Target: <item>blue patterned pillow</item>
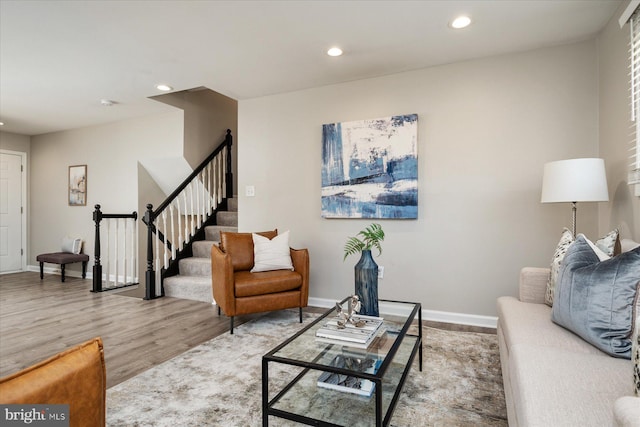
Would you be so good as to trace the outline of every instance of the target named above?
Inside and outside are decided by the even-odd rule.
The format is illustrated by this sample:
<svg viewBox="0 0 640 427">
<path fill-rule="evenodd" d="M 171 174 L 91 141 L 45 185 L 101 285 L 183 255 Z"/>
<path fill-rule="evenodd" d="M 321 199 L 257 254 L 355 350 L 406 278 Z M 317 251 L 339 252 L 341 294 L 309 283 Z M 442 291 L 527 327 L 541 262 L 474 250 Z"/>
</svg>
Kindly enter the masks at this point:
<svg viewBox="0 0 640 427">
<path fill-rule="evenodd" d="M 568 248 L 559 273 L 552 311 L 552 321 L 570 330 L 601 350 L 613 356 L 627 358 L 631 358 L 631 336 L 634 314 L 633 310 L 636 294 L 640 285 L 640 247 L 602 262 L 583 236 L 579 236 Z"/>
</svg>

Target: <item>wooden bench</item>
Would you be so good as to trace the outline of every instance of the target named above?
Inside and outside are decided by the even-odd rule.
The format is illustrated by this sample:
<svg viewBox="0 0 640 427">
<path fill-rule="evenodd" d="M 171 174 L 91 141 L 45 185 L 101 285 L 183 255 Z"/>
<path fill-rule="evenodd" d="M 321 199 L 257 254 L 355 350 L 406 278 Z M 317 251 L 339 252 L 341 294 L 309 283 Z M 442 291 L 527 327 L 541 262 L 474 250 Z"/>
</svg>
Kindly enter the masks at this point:
<svg viewBox="0 0 640 427">
<path fill-rule="evenodd" d="M 83 254 L 76 254 L 64 252 L 58 252 L 54 253 L 40 254 L 36 258 L 40 266 L 40 279 L 42 280 L 44 275 L 43 268 L 44 262 L 62 265 L 61 266 L 61 281 L 65 282 L 65 265 L 73 263 L 82 262 L 82 279 L 86 278 L 86 267 L 89 260 L 89 255 Z"/>
</svg>

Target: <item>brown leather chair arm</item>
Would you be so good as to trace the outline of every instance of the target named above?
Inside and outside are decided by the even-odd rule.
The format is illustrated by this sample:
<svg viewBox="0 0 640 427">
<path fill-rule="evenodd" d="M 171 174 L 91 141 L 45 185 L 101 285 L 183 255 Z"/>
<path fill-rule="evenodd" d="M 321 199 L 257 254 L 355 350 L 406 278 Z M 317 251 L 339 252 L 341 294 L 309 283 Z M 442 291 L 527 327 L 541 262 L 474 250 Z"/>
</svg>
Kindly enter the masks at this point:
<svg viewBox="0 0 640 427">
<path fill-rule="evenodd" d="M 211 263 L 212 287 L 213 297 L 216 303 L 224 312 L 228 316 L 235 316 L 236 311 L 235 306 L 234 277 L 234 272 L 231 257 L 220 249 L 217 245 L 213 245 L 211 251 Z"/>
<path fill-rule="evenodd" d="M 73 427 L 96 426 L 105 426 L 106 416 L 106 374 L 102 340 L 98 337 L 60 353 L 52 357 L 7 377 L 0 379 L 0 404 L 69 404 L 69 425 Z"/>
<path fill-rule="evenodd" d="M 301 307 L 305 307 L 308 305 L 309 285 L 309 256 L 308 249 L 296 249 L 290 248 L 290 252 L 294 269 L 294 270 L 302 275 L 303 279 L 301 290 Z"/>
</svg>

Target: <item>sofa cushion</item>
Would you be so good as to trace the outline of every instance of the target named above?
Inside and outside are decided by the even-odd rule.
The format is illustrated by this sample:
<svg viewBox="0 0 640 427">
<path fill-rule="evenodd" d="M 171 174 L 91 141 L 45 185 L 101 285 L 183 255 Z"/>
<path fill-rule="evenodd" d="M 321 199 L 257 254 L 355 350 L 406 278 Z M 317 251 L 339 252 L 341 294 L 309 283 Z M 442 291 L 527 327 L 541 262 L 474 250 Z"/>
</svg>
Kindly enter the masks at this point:
<svg viewBox="0 0 640 427">
<path fill-rule="evenodd" d="M 252 273 L 248 271 L 239 271 L 234 274 L 235 282 L 235 296 L 239 298 L 295 290 L 299 288 L 302 284 L 303 279 L 301 274 L 297 272 L 286 270 L 274 270 L 264 272 Z"/>
<path fill-rule="evenodd" d="M 515 345 L 524 344 L 549 348 L 551 352 L 555 348 L 580 353 L 604 355 L 604 353 L 566 329 L 559 327 L 551 321 L 551 308 L 544 304 L 534 304 L 522 302 L 515 298 L 506 296 L 498 298 L 497 305 L 498 316 L 507 348 L 508 349 Z"/>
<path fill-rule="evenodd" d="M 614 416 L 618 427 L 640 427 L 640 397 L 624 396 L 616 400 L 614 404 Z"/>
<path fill-rule="evenodd" d="M 605 261 L 601 262 L 584 237 L 580 234 L 575 242 L 569 247 L 563 261 L 558 280 L 552 311 L 552 321 L 572 331 L 584 339 L 612 356 L 630 358 L 631 354 L 631 335 L 634 316 L 633 310 L 637 289 L 640 284 L 640 248 L 627 252 Z"/>
<path fill-rule="evenodd" d="M 252 233 L 220 232 L 220 249 L 230 255 L 234 271 L 249 270 L 254 266 L 254 254 Z M 270 239 L 277 235 L 277 228 L 276 230 L 257 233 Z"/>
<path fill-rule="evenodd" d="M 509 362 L 511 386 L 518 425 L 539 426 L 613 426 L 614 422 L 612 407 L 619 397 L 631 394 L 631 387 L 628 379 L 629 361 L 608 356 L 601 352 L 597 354 L 579 353 L 562 349 L 555 349 L 525 344 L 519 344 L 511 348 Z"/>
<path fill-rule="evenodd" d="M 254 264 L 250 272 L 259 272 L 284 269 L 287 270 L 294 270 L 290 253 L 289 240 L 289 232 L 288 230 L 270 239 L 253 232 L 252 236 L 254 248 Z"/>
</svg>

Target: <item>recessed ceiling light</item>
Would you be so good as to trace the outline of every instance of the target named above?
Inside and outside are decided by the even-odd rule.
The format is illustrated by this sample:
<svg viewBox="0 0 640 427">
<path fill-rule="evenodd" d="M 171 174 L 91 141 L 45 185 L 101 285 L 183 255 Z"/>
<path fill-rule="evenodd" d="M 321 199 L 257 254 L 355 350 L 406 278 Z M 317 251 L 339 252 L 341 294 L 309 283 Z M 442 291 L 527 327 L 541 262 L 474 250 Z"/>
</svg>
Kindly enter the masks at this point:
<svg viewBox="0 0 640 427">
<path fill-rule="evenodd" d="M 0 122 L 0 126 L 4 126 L 4 123 L 2 122 Z"/>
<path fill-rule="evenodd" d="M 341 49 L 337 47 L 331 47 L 327 52 L 328 55 L 334 57 L 336 57 L 342 55 L 343 53 L 342 49 Z"/>
<path fill-rule="evenodd" d="M 160 84 L 156 85 L 156 87 L 158 90 L 165 91 L 170 91 L 174 89 L 170 86 L 165 84 Z"/>
<path fill-rule="evenodd" d="M 100 102 L 102 106 L 109 107 L 114 105 L 115 103 L 116 102 L 106 99 L 101 99 Z"/>
<path fill-rule="evenodd" d="M 461 29 L 466 27 L 470 25 L 471 23 L 471 18 L 467 16 L 464 15 L 456 17 L 452 22 L 451 20 L 450 26 L 455 29 Z"/>
</svg>

